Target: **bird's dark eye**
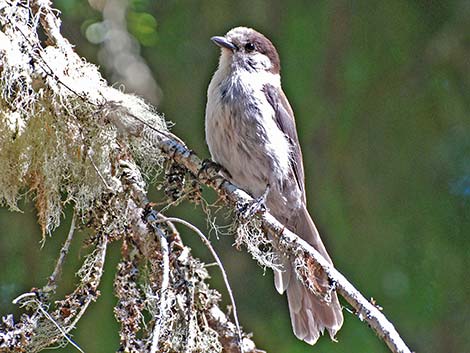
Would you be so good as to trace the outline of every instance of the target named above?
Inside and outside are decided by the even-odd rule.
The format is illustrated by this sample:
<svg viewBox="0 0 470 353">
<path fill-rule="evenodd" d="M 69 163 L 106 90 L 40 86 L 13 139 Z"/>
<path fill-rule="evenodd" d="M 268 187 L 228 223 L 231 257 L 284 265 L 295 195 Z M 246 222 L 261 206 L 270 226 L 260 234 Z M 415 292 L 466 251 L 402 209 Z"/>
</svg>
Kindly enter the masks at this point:
<svg viewBox="0 0 470 353">
<path fill-rule="evenodd" d="M 255 47 L 253 43 L 249 42 L 245 44 L 245 50 L 249 52 L 253 51 L 254 49 L 255 51 Z"/>
</svg>

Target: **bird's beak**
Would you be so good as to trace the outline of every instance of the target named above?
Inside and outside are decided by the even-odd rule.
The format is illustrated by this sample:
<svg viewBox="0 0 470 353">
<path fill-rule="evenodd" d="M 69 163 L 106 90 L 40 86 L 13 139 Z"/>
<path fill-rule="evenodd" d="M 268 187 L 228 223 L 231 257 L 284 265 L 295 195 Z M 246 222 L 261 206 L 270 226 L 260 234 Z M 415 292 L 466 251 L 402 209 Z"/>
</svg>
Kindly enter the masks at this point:
<svg viewBox="0 0 470 353">
<path fill-rule="evenodd" d="M 237 47 L 226 38 L 222 36 L 215 36 L 210 39 L 216 44 L 216 45 L 222 48 L 225 48 L 234 51 L 236 48 Z"/>
</svg>

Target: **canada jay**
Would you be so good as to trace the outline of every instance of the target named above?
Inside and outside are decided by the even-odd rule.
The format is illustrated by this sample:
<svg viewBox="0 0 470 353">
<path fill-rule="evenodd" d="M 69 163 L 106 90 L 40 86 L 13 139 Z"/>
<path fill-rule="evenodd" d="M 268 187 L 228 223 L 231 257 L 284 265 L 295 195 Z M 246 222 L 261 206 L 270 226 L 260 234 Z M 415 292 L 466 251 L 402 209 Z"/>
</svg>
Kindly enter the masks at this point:
<svg viewBox="0 0 470 353">
<path fill-rule="evenodd" d="M 295 125 L 294 114 L 286 97 L 281 88 L 279 56 L 271 41 L 255 30 L 243 27 L 238 27 L 231 30 L 224 36 L 211 37 L 212 41 L 222 49 L 218 67 L 209 85 L 205 121 L 206 139 L 213 160 L 225 168 L 229 177 L 234 184 L 251 194 L 255 198 L 259 198 L 268 190 L 266 197 L 266 205 L 271 213 L 289 229 L 308 242 L 327 259 L 331 262 L 317 230 L 306 208 L 306 200 L 302 156 Z M 296 276 L 291 264 L 285 256 L 279 254 L 284 270 L 274 272 L 275 287 L 281 295 L 286 289 L 294 335 L 310 344 L 314 344 L 326 327 L 333 339 L 343 322 L 342 310 L 334 291 L 331 296 L 331 301 L 325 301 L 304 286 Z M 326 290 L 329 286 L 327 278 L 321 275 L 314 279 L 317 288 Z"/>
</svg>

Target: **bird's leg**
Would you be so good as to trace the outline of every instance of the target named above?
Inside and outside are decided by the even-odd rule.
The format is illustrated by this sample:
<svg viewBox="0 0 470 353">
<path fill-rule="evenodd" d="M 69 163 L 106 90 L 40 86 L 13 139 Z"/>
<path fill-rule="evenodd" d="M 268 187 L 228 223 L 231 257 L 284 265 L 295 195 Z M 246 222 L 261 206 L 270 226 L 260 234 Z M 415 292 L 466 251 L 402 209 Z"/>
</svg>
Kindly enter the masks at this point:
<svg viewBox="0 0 470 353">
<path fill-rule="evenodd" d="M 270 190 L 270 185 L 268 184 L 264 192 L 260 197 L 256 198 L 251 201 L 238 206 L 238 212 L 240 220 L 248 220 L 255 216 L 257 213 L 266 211 L 266 207 L 265 203 Z"/>
</svg>

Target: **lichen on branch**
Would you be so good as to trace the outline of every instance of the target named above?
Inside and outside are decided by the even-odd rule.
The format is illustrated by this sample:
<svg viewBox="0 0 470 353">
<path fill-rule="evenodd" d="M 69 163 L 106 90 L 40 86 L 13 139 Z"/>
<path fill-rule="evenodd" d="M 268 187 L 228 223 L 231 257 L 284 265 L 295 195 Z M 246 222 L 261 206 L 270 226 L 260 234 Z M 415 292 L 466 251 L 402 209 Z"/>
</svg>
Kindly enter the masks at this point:
<svg viewBox="0 0 470 353">
<path fill-rule="evenodd" d="M 175 226 L 169 222 L 154 224 L 157 215 L 147 198 L 143 171 L 149 175 L 164 174 L 164 161 L 169 159 L 146 133 L 148 126 L 162 134 L 168 134 L 168 127 L 163 117 L 139 97 L 128 95 L 108 85 L 94 66 L 78 56 L 70 44 L 60 33 L 60 19 L 48 0 L 22 1 L 7 0 L 0 5 L 0 161 L 0 203 L 18 211 L 18 202 L 25 194 L 34 199 L 43 235 L 51 234 L 60 223 L 66 206 L 73 205 L 77 228 L 74 221 L 53 273 L 46 285 L 19 296 L 15 303 L 24 307 L 25 312 L 17 322 L 9 314 L 0 323 L 0 351 L 14 352 L 19 351 L 37 352 L 53 344 L 71 344 L 81 351 L 80 342 L 74 342 L 69 334 L 89 309 L 89 304 L 100 297 L 99 287 L 106 259 L 106 245 L 113 241 L 122 241 L 122 257 L 115 275 L 114 288 L 118 301 L 113 313 L 120 324 L 120 349 L 130 352 L 203 352 L 240 352 L 256 352 L 255 344 L 244 334 L 240 340 L 241 333 L 218 306 L 221 295 L 208 285 L 209 274 L 203 263 L 194 258 L 182 242 Z M 75 289 L 64 297 L 52 302 L 56 289 L 60 284 L 61 269 L 74 234 L 84 228 L 91 234 L 85 243 L 90 249 L 78 273 Z M 191 176 L 194 197 L 198 197 L 200 186 Z M 47 40 L 42 41 L 39 33 L 46 33 Z"/>
</svg>

